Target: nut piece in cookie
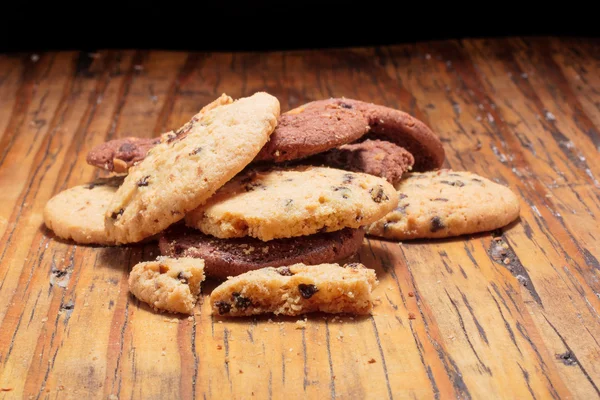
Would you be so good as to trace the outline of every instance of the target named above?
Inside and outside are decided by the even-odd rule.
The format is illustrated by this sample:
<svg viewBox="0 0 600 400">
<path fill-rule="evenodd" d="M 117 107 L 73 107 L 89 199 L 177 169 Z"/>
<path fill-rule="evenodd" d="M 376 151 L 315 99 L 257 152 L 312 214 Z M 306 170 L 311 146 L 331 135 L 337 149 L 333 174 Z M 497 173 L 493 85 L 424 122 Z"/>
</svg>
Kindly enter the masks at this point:
<svg viewBox="0 0 600 400">
<path fill-rule="evenodd" d="M 173 313 L 179 313 L 192 314 L 201 290 L 201 283 L 205 280 L 204 267 L 204 260 L 196 258 L 180 258 L 158 257 L 156 261 L 141 262 L 133 267 L 128 280 L 130 292 L 139 300 L 148 304 L 156 311 L 165 311 Z"/>
<path fill-rule="evenodd" d="M 43 211 L 44 222 L 47 228 L 53 231 L 56 236 L 66 240 L 72 240 L 77 243 L 83 244 L 111 245 L 115 243 L 106 235 L 104 223 L 104 215 L 112 198 L 123 181 L 123 177 L 118 177 L 101 178 L 89 183 L 72 187 L 62 191 L 51 198 L 46 204 Z"/>
<path fill-rule="evenodd" d="M 326 165 L 336 168 L 343 169 L 355 172 L 362 172 L 383 178 L 394 185 L 402 178 L 403 174 L 411 169 L 415 161 L 413 156 L 408 151 L 397 145 L 391 142 L 379 140 L 368 140 L 360 142 L 344 145 L 323 154 L 321 158 Z"/>
<path fill-rule="evenodd" d="M 503 227 L 518 218 L 520 209 L 518 198 L 509 188 L 473 173 L 462 171 L 441 170 L 425 173 L 410 173 L 396 185 L 399 196 L 398 206 L 383 218 L 367 227 L 367 234 L 390 239 L 403 240 L 425 238 L 443 238 L 488 231 Z"/>
<path fill-rule="evenodd" d="M 223 239 L 203 234 L 198 230 L 179 225 L 167 229 L 160 237 L 159 244 L 161 255 L 173 257 L 191 257 L 202 258 L 205 263 L 205 274 L 209 277 L 224 279 L 230 276 L 235 276 L 245 272 L 270 266 L 276 267 L 300 263 L 311 265 L 336 262 L 344 260 L 358 252 L 362 244 L 364 236 L 364 228 L 355 229 L 347 228 L 338 231 L 318 233 L 312 235 L 281 239 L 276 239 L 266 242 L 250 237 Z"/>
<path fill-rule="evenodd" d="M 393 186 L 384 179 L 367 174 L 351 172 L 327 167 L 300 166 L 291 168 L 274 168 L 263 170 L 249 170 L 235 177 L 223 187 L 202 206 L 188 213 L 185 218 L 186 224 L 207 234 L 220 238 L 229 238 L 249 236 L 265 241 L 313 234 L 321 232 L 330 232 L 346 228 L 358 228 L 376 221 L 395 208 L 399 198 Z"/>
<path fill-rule="evenodd" d="M 369 269 L 358 263 L 342 265 L 336 264 L 324 264 L 311 266 L 299 264 L 275 268 L 269 267 L 249 272 L 230 278 L 213 290 L 209 299 L 214 315 L 233 317 L 266 314 L 296 316 L 312 312 L 366 314 L 371 313 L 373 308 L 372 290 L 379 284 L 374 270 Z"/>
<path fill-rule="evenodd" d="M 221 187 L 249 164 L 267 141 L 275 126 L 280 111 L 279 100 L 263 91 L 248 97 L 239 99 L 232 103 L 217 106 L 204 113 L 199 113 L 167 139 L 153 147 L 144 159 L 130 169 L 122 185 L 117 191 L 105 215 L 105 224 L 108 236 L 118 243 L 138 242 L 163 230 L 172 224 L 184 218 L 185 214 L 201 205 Z"/>
</svg>

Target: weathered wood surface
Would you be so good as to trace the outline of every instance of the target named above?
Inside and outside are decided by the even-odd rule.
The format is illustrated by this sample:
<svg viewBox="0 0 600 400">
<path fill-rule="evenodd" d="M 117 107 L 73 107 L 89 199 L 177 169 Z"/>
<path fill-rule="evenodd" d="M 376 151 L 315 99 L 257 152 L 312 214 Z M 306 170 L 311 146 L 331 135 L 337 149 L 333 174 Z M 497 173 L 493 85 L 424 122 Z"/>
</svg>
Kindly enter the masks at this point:
<svg viewBox="0 0 600 400">
<path fill-rule="evenodd" d="M 381 48 L 256 54 L 195 54 L 160 52 L 103 51 L 93 54 L 73 52 L 0 56 L 0 399 L 25 398 L 330 398 L 600 398 L 600 100 L 600 41 L 541 38 L 430 43 Z M 297 329 L 295 319 L 213 320 L 206 302 L 191 319 L 155 314 L 128 294 L 126 278 L 131 265 L 157 255 L 156 245 L 110 248 L 79 246 L 57 240 L 43 227 L 41 211 L 46 201 L 60 190 L 87 181 L 100 173 L 85 163 L 85 152 L 100 142 L 125 135 L 154 136 L 183 123 L 202 106 L 224 92 L 237 98 L 263 89 L 279 97 L 284 111 L 308 101 L 333 96 L 346 96 L 402 108 L 427 122 L 443 138 L 451 168 L 470 170 L 512 187 L 522 203 L 521 219 L 500 231 L 447 240 L 396 243 L 366 239 L 359 259 L 377 271 L 381 283 L 375 294 L 380 298 L 374 317 L 357 319 L 310 316 L 305 329 Z"/>
</svg>

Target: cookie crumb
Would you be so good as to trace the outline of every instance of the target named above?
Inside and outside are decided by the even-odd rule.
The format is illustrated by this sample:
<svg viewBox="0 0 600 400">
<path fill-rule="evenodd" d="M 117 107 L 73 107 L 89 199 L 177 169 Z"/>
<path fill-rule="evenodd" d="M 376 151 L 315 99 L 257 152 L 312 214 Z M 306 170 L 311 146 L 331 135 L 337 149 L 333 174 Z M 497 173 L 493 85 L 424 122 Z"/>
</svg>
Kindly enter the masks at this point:
<svg viewBox="0 0 600 400">
<path fill-rule="evenodd" d="M 414 297 L 414 293 L 412 291 L 408 293 L 409 298 L 410 297 Z"/>
<path fill-rule="evenodd" d="M 297 320 L 296 323 L 296 329 L 305 329 L 306 327 L 306 320 Z"/>
<path fill-rule="evenodd" d="M 119 400 L 117 396 L 113 394 L 111 394 L 110 396 L 109 394 L 108 400 Z"/>
<path fill-rule="evenodd" d="M 240 369 L 239 372 L 241 374 L 243 374 L 243 370 Z"/>
<path fill-rule="evenodd" d="M 218 345 L 215 347 L 219 350 L 223 349 L 222 348 L 222 345 Z"/>
<path fill-rule="evenodd" d="M 509 263 L 511 262 L 510 257 L 509 259 L 508 257 L 504 259 L 503 262 L 505 265 L 511 264 Z"/>
<path fill-rule="evenodd" d="M 409 320 L 413 320 L 417 318 L 416 317 L 414 313 L 410 312 L 408 314 L 408 318 Z"/>
<path fill-rule="evenodd" d="M 376 363 L 376 360 L 373 358 L 372 357 L 369 361 L 368 359 L 368 363 L 371 364 Z"/>
</svg>

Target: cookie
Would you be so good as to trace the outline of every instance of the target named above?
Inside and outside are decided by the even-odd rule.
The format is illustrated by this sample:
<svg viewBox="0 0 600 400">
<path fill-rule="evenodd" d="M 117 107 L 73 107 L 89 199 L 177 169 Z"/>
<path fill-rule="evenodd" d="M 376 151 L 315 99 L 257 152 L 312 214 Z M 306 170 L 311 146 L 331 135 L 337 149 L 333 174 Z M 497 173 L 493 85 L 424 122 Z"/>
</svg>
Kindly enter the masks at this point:
<svg viewBox="0 0 600 400">
<path fill-rule="evenodd" d="M 145 158 L 148 151 L 157 144 L 160 143 L 161 138 L 148 138 L 126 137 L 108 141 L 93 148 L 87 155 L 86 160 L 88 164 L 113 172 L 120 173 L 126 173 L 131 166 Z"/>
<path fill-rule="evenodd" d="M 280 162 L 304 158 L 336 147 L 340 145 L 352 142 L 363 136 L 369 129 L 367 118 L 358 110 L 346 107 L 342 104 L 333 101 L 325 100 L 312 102 L 284 113 L 280 116 L 277 127 L 271 136 L 269 141 L 256 157 L 256 161 L 269 161 Z"/>
<path fill-rule="evenodd" d="M 402 240 L 422 238 L 443 238 L 493 230 L 504 226 L 518 218 L 520 208 L 518 198 L 510 189 L 473 173 L 447 170 L 424 173 L 410 173 L 396 186 L 400 197 L 397 208 L 380 220 L 367 226 L 367 234 L 390 239 Z"/>
<path fill-rule="evenodd" d="M 319 157 L 325 165 L 335 168 L 343 169 L 356 172 L 362 172 L 383 178 L 393 184 L 397 183 L 402 177 L 405 172 L 410 171 L 415 161 L 411 153 L 396 144 L 387 141 L 375 140 L 367 140 L 362 142 L 344 145 L 324 153 L 322 157 Z"/>
<path fill-rule="evenodd" d="M 369 269 L 358 263 L 342 265 L 334 264 L 325 264 L 310 266 L 299 264 L 275 268 L 270 267 L 245 273 L 229 279 L 213 290 L 210 297 L 210 303 L 213 315 L 230 316 L 247 316 L 261 314 L 269 314 L 295 316 L 312 312 L 364 314 L 369 314 L 373 311 L 374 300 L 371 292 L 379 284 L 374 270 Z"/>
<path fill-rule="evenodd" d="M 135 265 L 132 269 L 128 279 L 129 291 L 139 300 L 146 303 L 156 311 L 165 311 L 173 313 L 179 313 L 192 314 L 201 290 L 201 283 L 205 280 L 204 267 L 204 261 L 197 258 L 178 258 L 158 257 L 156 261 L 141 262 Z"/>
<path fill-rule="evenodd" d="M 176 132 L 170 131 L 157 138 L 148 138 L 128 137 L 110 140 L 95 147 L 87 154 L 86 160 L 88 164 L 98 167 L 111 172 L 121 173 L 125 173 L 134 165 L 144 159 L 150 149 L 162 141 L 167 140 Z M 195 117 L 197 118 L 211 110 L 223 105 L 229 104 L 233 102 L 232 98 L 223 93 L 221 96 L 202 108 Z"/>
<path fill-rule="evenodd" d="M 226 239 L 220 239 L 203 234 L 198 230 L 175 225 L 162 234 L 159 240 L 159 246 L 162 255 L 172 257 L 191 257 L 202 258 L 205 263 L 205 272 L 207 276 L 220 279 L 225 279 L 230 276 L 236 276 L 245 272 L 266 267 L 275 267 L 301 263 L 309 265 L 336 262 L 356 254 L 359 250 L 364 238 L 364 228 L 356 229 L 346 228 L 335 232 L 319 233 L 313 235 L 282 239 L 276 239 L 266 242 L 250 237 Z"/>
<path fill-rule="evenodd" d="M 112 245 L 114 241 L 109 239 L 105 231 L 104 220 L 104 215 L 115 193 L 123 181 L 123 177 L 114 177 L 110 178 L 100 178 L 88 184 L 75 186 L 60 192 L 51 198 L 46 204 L 43 211 L 44 222 L 48 229 L 52 230 L 56 236 L 82 244 Z"/>
<path fill-rule="evenodd" d="M 240 99 L 230 104 L 221 105 L 194 117 L 174 134 L 151 149 L 143 160 L 131 168 L 121 187 L 117 191 L 105 215 L 105 224 L 109 237 L 119 243 L 137 242 L 161 231 L 184 217 L 187 212 L 200 206 L 223 185 L 249 164 L 264 145 L 275 126 L 279 111 L 279 101 L 268 93 L 257 93 L 252 96 Z"/>
<path fill-rule="evenodd" d="M 415 159 L 413 171 L 420 172 L 438 169 L 442 167 L 445 159 L 445 152 L 441 140 L 426 124 L 405 112 L 393 108 L 352 99 L 340 98 L 342 99 L 330 99 L 334 103 L 360 111 L 368 121 L 371 131 L 362 139 L 374 138 L 383 139 L 394 143 L 410 152 Z"/>
<path fill-rule="evenodd" d="M 310 166 L 299 166 L 290 168 L 250 169 L 232 179 L 203 205 L 187 214 L 185 218 L 186 224 L 207 234 L 220 238 L 228 238 L 249 236 L 265 241 L 339 230 L 343 228 L 355 228 L 372 223 L 386 215 L 397 205 L 398 196 L 393 186 L 383 179 L 371 175 L 351 172 L 331 168 Z"/>
</svg>

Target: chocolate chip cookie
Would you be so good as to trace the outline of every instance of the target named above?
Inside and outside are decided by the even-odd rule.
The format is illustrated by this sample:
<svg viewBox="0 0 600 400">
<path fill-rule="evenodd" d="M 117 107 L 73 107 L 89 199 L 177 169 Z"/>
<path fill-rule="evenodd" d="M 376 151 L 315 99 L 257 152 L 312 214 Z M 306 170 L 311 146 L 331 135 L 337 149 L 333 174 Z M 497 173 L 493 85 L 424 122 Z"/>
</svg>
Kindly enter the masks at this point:
<svg viewBox="0 0 600 400">
<path fill-rule="evenodd" d="M 392 185 L 385 180 L 368 174 L 350 172 L 332 168 L 309 166 L 299 166 L 291 168 L 250 169 L 232 179 L 203 205 L 188 213 L 184 219 L 187 225 L 219 238 L 228 238 L 249 236 L 265 241 L 339 230 L 345 228 L 355 228 L 375 222 L 397 206 L 398 196 Z"/>
<path fill-rule="evenodd" d="M 493 230 L 504 226 L 518 218 L 520 208 L 518 198 L 510 189 L 478 175 L 469 172 L 445 170 L 424 173 L 410 173 L 396 186 L 399 196 L 398 206 L 383 218 L 367 227 L 367 234 L 390 239 L 402 240 L 422 238 L 443 238 Z"/>
<path fill-rule="evenodd" d="M 379 284 L 374 270 L 370 269 L 359 263 L 341 265 L 335 264 L 324 264 L 311 266 L 299 264 L 275 268 L 270 267 L 248 272 L 229 279 L 213 290 L 210 297 L 211 308 L 214 315 L 234 317 L 267 314 L 295 316 L 312 312 L 365 314 L 372 313 L 374 302 L 372 291 Z"/>
<path fill-rule="evenodd" d="M 167 139 L 152 148 L 144 159 L 130 169 L 126 178 L 115 194 L 105 215 L 105 225 L 109 237 L 117 243 L 136 242 L 160 232 L 172 224 L 184 218 L 186 213 L 201 205 L 223 185 L 248 165 L 264 145 L 275 127 L 279 111 L 279 101 L 268 93 L 260 92 L 248 97 L 239 99 L 232 103 L 219 105 L 207 112 L 198 114 Z"/>
<path fill-rule="evenodd" d="M 353 255 L 359 251 L 364 235 L 364 229 L 355 229 L 347 228 L 337 231 L 283 239 L 276 239 L 266 242 L 250 237 L 226 239 L 219 239 L 212 236 L 202 234 L 199 230 L 174 225 L 161 235 L 159 242 L 160 251 L 162 255 L 172 257 L 194 257 L 203 259 L 205 263 L 205 272 L 207 276 L 222 279 L 265 267 L 275 267 L 301 263 L 309 265 L 337 262 Z"/>
</svg>

